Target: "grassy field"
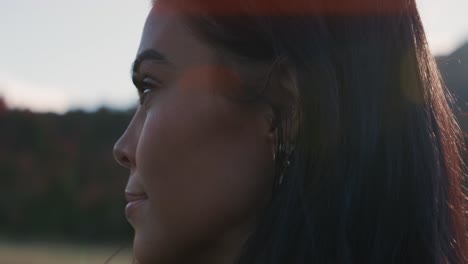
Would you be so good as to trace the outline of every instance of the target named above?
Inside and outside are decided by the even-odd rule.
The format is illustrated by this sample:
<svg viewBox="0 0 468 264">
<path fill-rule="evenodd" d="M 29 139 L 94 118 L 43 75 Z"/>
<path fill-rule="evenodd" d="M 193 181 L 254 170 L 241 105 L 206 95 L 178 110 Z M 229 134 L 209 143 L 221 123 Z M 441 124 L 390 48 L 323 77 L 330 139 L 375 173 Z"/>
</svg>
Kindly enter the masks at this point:
<svg viewBox="0 0 468 264">
<path fill-rule="evenodd" d="M 0 264 L 86 264 L 104 264 L 108 258 L 118 251 L 119 247 L 100 246 L 99 248 L 88 245 L 73 245 L 51 244 L 25 244 L 0 242 Z M 132 264 L 132 254 L 131 249 L 128 248 L 121 251 L 108 263 L 113 264 Z"/>
</svg>

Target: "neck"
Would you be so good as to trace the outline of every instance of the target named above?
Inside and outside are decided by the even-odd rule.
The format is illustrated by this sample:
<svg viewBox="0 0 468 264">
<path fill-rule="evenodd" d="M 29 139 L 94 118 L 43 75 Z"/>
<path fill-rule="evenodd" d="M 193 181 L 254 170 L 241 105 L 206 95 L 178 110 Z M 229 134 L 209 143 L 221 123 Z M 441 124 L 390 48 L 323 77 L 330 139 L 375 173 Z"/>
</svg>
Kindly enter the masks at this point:
<svg viewBox="0 0 468 264">
<path fill-rule="evenodd" d="M 234 264 L 239 257 L 244 246 L 249 236 L 251 229 L 244 227 L 237 227 L 226 232 L 220 239 L 211 241 L 207 245 L 204 250 L 198 251 L 196 255 L 195 253 L 193 258 L 187 259 L 187 263 L 208 264 L 217 264 L 221 263 L 226 264 Z"/>
</svg>

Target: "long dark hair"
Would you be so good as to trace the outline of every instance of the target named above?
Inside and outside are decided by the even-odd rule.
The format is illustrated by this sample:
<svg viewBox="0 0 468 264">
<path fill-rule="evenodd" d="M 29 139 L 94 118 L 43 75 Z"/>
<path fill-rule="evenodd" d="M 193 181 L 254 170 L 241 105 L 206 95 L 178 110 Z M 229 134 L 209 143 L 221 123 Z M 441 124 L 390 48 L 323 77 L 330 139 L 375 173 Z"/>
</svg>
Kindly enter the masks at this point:
<svg viewBox="0 0 468 264">
<path fill-rule="evenodd" d="M 424 31 L 414 0 L 336 0 L 242 1 L 172 0 L 167 2 L 173 4 L 180 3 L 189 28 L 226 56 L 240 63 L 261 62 L 273 64 L 270 74 L 274 79 L 284 60 L 294 69 L 299 98 L 299 129 L 294 141 L 295 148 L 282 183 L 276 186 L 271 202 L 257 228 L 251 235 L 238 263 L 399 263 L 468 263 L 465 200 L 462 184 L 466 172 L 462 158 L 464 148 L 462 135 L 453 113 L 453 98 L 444 86 L 434 60 L 429 51 Z M 288 138 L 288 108 L 278 106 L 266 95 L 271 82 L 266 82 L 266 89 L 258 89 L 254 100 L 271 103 L 277 111 L 279 129 L 284 132 L 278 145 L 285 145 Z M 281 168 L 287 156 L 278 148 L 278 168 Z"/>
</svg>

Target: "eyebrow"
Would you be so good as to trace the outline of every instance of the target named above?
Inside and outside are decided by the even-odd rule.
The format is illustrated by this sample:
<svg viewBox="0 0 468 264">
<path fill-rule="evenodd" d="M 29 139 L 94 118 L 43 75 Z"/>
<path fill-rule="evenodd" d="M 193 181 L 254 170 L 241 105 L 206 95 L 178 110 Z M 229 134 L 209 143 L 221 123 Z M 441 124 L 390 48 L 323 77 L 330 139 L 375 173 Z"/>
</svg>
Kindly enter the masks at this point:
<svg viewBox="0 0 468 264">
<path fill-rule="evenodd" d="M 142 52 L 138 55 L 133 63 L 131 68 L 132 74 L 136 74 L 137 73 L 142 62 L 146 60 L 150 60 L 158 63 L 165 64 L 171 64 L 162 53 L 154 49 L 147 49 Z"/>
</svg>

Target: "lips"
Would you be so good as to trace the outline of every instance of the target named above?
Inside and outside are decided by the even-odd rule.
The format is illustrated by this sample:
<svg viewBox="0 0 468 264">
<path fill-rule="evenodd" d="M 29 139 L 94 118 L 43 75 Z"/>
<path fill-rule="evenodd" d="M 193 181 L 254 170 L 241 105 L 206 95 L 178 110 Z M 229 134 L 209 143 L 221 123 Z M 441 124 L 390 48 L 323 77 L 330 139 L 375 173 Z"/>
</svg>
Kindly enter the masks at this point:
<svg viewBox="0 0 468 264">
<path fill-rule="evenodd" d="M 145 203 L 148 198 L 148 196 L 144 193 L 139 193 L 125 192 L 125 196 L 128 203 L 127 204 L 125 208 L 125 214 L 128 221 L 132 224 L 134 224 L 135 217 L 136 213 L 141 206 Z"/>
<path fill-rule="evenodd" d="M 148 198 L 146 194 L 147 193 L 140 192 L 142 193 L 125 192 L 125 197 L 128 203 L 140 200 L 143 200 Z"/>
</svg>

